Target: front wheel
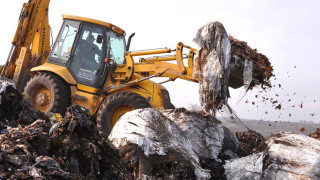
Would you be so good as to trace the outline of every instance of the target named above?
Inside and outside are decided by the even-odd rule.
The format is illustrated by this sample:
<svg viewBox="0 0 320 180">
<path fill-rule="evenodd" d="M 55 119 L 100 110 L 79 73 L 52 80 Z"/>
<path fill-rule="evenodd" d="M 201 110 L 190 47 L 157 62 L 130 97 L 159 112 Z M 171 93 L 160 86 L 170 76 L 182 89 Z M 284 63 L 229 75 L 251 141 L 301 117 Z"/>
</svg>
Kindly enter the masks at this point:
<svg viewBox="0 0 320 180">
<path fill-rule="evenodd" d="M 39 73 L 29 80 L 24 90 L 24 92 L 30 97 L 30 101 L 32 105 L 42 112 L 46 113 L 53 112 L 59 113 L 63 115 L 66 111 L 67 107 L 71 106 L 70 92 L 70 88 L 62 79 L 55 75 L 50 73 Z"/>
<path fill-rule="evenodd" d="M 119 92 L 110 96 L 103 101 L 98 111 L 97 116 L 97 127 L 99 131 L 103 136 L 108 137 L 111 132 L 112 128 L 121 116 L 127 112 L 137 109 L 144 108 L 149 108 L 151 107 L 147 100 L 145 98 L 138 94 L 131 92 Z"/>
</svg>

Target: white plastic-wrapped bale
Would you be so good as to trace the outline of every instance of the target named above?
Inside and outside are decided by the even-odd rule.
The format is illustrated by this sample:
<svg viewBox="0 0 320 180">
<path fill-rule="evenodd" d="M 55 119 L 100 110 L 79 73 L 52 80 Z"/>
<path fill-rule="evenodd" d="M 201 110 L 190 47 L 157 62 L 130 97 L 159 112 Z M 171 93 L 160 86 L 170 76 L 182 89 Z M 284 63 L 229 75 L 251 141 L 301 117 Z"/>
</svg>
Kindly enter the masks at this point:
<svg viewBox="0 0 320 180">
<path fill-rule="evenodd" d="M 143 150 L 143 154 L 147 157 L 153 156 L 150 159 L 146 158 L 143 159 L 143 163 L 148 165 L 148 167 L 144 166 L 142 168 L 151 168 L 150 166 L 160 163 L 165 159 L 170 159 L 174 161 L 178 161 L 182 158 L 190 162 L 194 167 L 194 173 L 197 179 L 205 179 L 210 178 L 209 171 L 202 169 L 199 162 L 199 158 L 192 148 L 191 143 L 177 125 L 158 111 L 153 109 L 139 109 L 127 113 L 122 116 L 114 126 L 110 135 L 109 139 L 115 147 L 119 149 L 124 146 L 132 144 L 136 144 Z M 148 173 L 151 171 L 142 170 L 144 172 Z M 172 151 L 174 155 L 170 155 Z M 142 177 L 142 173 L 138 176 Z M 151 155 L 158 155 L 156 157 Z M 144 174 L 149 176 L 150 174 Z"/>
<path fill-rule="evenodd" d="M 267 180 L 280 179 L 320 179 L 320 141 L 305 135 L 288 132 L 280 132 L 270 136 L 266 142 L 268 146 L 266 151 L 248 156 L 243 158 L 235 159 L 228 161 L 225 165 L 225 173 L 227 178 L 231 180 L 244 178 L 245 179 L 263 179 Z"/>
<path fill-rule="evenodd" d="M 272 135 L 266 142 L 268 145 L 268 164 L 267 168 L 264 172 L 264 179 L 320 179 L 320 141 L 305 135 L 288 132 L 280 132 Z"/>
<path fill-rule="evenodd" d="M 225 150 L 230 150 L 235 152 L 237 144 L 236 138 L 234 133 L 228 132 L 224 132 L 226 131 L 221 122 L 214 117 L 210 115 L 194 111 L 189 111 L 183 108 L 171 110 L 162 110 L 163 115 L 164 115 L 177 124 L 180 129 L 185 133 L 186 137 L 190 140 L 191 144 L 193 150 L 198 154 L 199 158 L 212 159 L 218 161 L 218 156 L 221 152 L 224 145 L 225 145 Z M 224 142 L 225 138 L 232 142 Z"/>
</svg>

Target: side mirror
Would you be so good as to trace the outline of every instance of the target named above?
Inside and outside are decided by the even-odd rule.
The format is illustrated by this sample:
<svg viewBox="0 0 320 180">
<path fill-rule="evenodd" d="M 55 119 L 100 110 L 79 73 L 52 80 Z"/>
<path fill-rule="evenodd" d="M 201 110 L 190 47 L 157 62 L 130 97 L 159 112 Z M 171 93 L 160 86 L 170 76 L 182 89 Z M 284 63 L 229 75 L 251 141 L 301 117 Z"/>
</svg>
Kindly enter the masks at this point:
<svg viewBox="0 0 320 180">
<path fill-rule="evenodd" d="M 98 35 L 96 41 L 98 44 L 101 44 L 103 40 L 103 36 L 102 35 Z"/>
</svg>

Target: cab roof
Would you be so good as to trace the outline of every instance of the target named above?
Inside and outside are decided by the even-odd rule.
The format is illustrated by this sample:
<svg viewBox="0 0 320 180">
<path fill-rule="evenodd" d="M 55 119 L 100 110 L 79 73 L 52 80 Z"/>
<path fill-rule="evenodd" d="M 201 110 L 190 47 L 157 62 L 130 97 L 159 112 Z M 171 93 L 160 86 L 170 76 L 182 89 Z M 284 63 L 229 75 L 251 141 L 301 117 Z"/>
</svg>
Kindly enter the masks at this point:
<svg viewBox="0 0 320 180">
<path fill-rule="evenodd" d="M 74 20 L 87 22 L 100 25 L 104 26 L 110 29 L 111 29 L 117 33 L 122 34 L 120 35 L 124 35 L 125 31 L 117 26 L 114 25 L 110 23 L 105 22 L 98 20 L 93 19 L 79 16 L 69 15 L 63 14 L 63 19 L 69 19 Z"/>
</svg>

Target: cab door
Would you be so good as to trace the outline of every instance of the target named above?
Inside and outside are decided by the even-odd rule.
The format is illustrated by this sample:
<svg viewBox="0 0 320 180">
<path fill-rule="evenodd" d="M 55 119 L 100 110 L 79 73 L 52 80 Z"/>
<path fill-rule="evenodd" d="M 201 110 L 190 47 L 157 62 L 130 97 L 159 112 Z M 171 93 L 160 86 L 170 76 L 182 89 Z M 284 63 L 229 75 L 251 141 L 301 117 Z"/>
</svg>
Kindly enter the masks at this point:
<svg viewBox="0 0 320 180">
<path fill-rule="evenodd" d="M 84 85 L 100 89 L 102 85 L 101 81 L 104 81 L 106 77 L 101 74 L 106 74 L 106 68 L 104 68 L 105 64 L 104 60 L 106 55 L 105 44 L 104 40 L 105 28 L 100 26 L 88 23 L 83 23 L 80 27 L 78 38 L 74 44 L 72 55 L 69 61 L 68 68 L 71 73 L 78 83 Z"/>
</svg>

